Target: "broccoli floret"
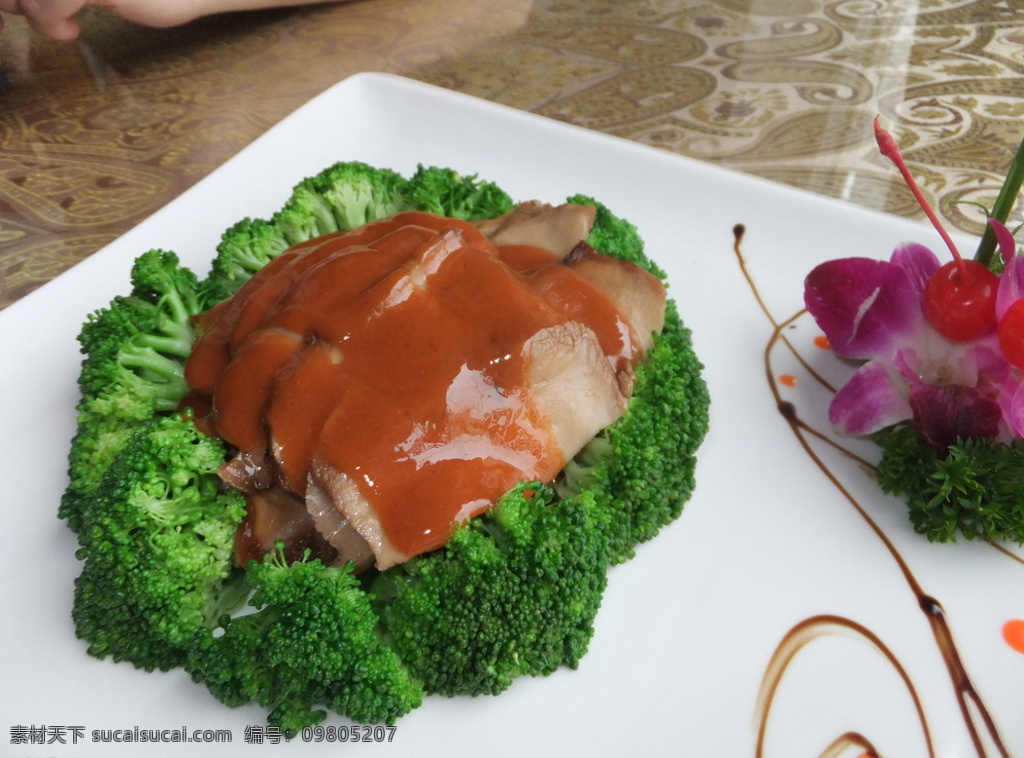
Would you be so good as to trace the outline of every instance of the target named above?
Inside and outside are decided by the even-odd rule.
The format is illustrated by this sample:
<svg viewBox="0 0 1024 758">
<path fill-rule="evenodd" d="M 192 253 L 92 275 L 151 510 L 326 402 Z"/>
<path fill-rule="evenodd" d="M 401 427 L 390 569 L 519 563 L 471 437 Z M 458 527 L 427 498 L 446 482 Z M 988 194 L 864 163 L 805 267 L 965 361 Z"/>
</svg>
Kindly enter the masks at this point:
<svg viewBox="0 0 1024 758">
<path fill-rule="evenodd" d="M 200 311 L 196 276 L 180 265 L 176 254 L 153 249 L 139 257 L 131 269 L 132 294 L 114 298 L 109 306 L 90 315 L 78 336 L 84 358 L 79 378 L 81 397 L 78 407 L 78 423 L 69 458 L 70 485 L 62 499 L 60 514 L 75 531 L 80 531 L 80 513 L 110 462 L 124 447 L 140 422 L 175 409 L 189 389 L 184 379 L 184 362 L 191 350 L 193 334 L 191 316 Z"/>
<path fill-rule="evenodd" d="M 1024 459 L 1024 443 L 1017 439 L 1006 445 L 989 440 L 959 440 L 940 453 L 908 424 L 900 424 L 877 433 L 874 438 L 883 451 L 876 475 L 883 491 L 905 497 L 911 522 L 916 530 L 932 541 L 954 541 L 959 536 L 969 539 L 1008 540 L 1024 545 L 1024 502 L 1020 497 Z"/>
<path fill-rule="evenodd" d="M 317 225 L 317 220 L 307 210 L 293 206 L 286 206 L 277 213 L 272 219 L 272 223 L 291 246 L 320 236 Z"/>
<path fill-rule="evenodd" d="M 361 588 L 350 563 L 342 567 L 325 567 L 317 558 L 287 563 L 280 548 L 261 562 L 252 561 L 248 569 L 249 583 L 256 588 L 250 602 L 258 611 L 223 620 L 218 634 L 206 633 L 185 664 L 195 681 L 204 683 L 214 696 L 232 707 L 252 701 L 273 708 L 268 721 L 290 735 L 322 720 L 328 709 L 360 722 L 389 723 L 420 705 L 424 693 L 420 684 L 411 676 L 392 650 L 382 642 L 370 596 Z"/>
<path fill-rule="evenodd" d="M 290 244 L 297 244 L 330 233 L 352 229 L 373 221 L 390 216 L 409 207 L 407 196 L 407 180 L 392 170 L 375 168 L 361 162 L 340 162 L 297 184 L 285 206 L 273 216 L 270 222 Z"/>
<path fill-rule="evenodd" d="M 152 250 L 136 259 L 131 272 L 132 294 L 115 298 L 109 307 L 90 315 L 79 336 L 82 352 L 86 354 L 79 382 L 84 397 L 96 397 L 107 393 L 111 382 L 121 369 L 127 369 L 150 385 L 159 411 L 173 408 L 188 389 L 183 377 L 183 363 L 191 351 L 194 331 L 190 318 L 200 311 L 197 279 L 191 271 L 181 266 L 176 255 L 168 251 Z"/>
<path fill-rule="evenodd" d="M 285 208 L 297 209 L 316 220 L 317 236 L 335 231 L 351 229 L 410 208 L 408 197 L 408 182 L 403 176 L 392 170 L 373 167 L 361 162 L 340 162 L 301 182 L 294 189 Z"/>
<path fill-rule="evenodd" d="M 666 273 L 646 255 L 643 241 L 636 227 L 630 222 L 615 215 L 602 203 L 586 195 L 576 195 L 567 199 L 571 203 L 594 206 L 596 210 L 595 220 L 587 241 L 589 245 L 605 254 L 634 263 L 662 279 L 666 279 Z"/>
<path fill-rule="evenodd" d="M 224 613 L 238 606 L 246 594 L 233 567 L 234 535 L 244 515 L 244 497 L 238 492 L 221 493 L 216 472 L 225 457 L 224 443 L 201 434 L 190 419 L 171 414 L 144 422 L 107 469 L 87 509 L 82 510 L 79 556 L 85 562 L 76 583 L 72 614 L 78 635 L 88 643 L 91 655 L 129 661 L 142 669 L 168 669 L 182 664 L 189 646 Z"/>
<path fill-rule="evenodd" d="M 236 223 L 224 233 L 220 242 L 208 276 L 200 285 L 201 299 L 206 309 L 234 294 L 257 271 L 284 252 L 291 244 L 281 229 L 266 220 L 247 218 Z"/>
<path fill-rule="evenodd" d="M 196 292 L 197 279 L 189 269 L 181 266 L 178 256 L 173 252 L 162 250 L 151 250 L 136 258 L 131 271 L 133 295 L 161 307 L 162 328 L 168 336 L 175 336 L 179 338 L 176 344 L 177 355 L 184 349 L 186 356 L 191 347 L 191 332 L 181 328 L 199 308 Z"/>
<path fill-rule="evenodd" d="M 535 483 L 523 483 L 504 496 L 492 510 L 457 529 L 445 549 L 419 557 L 381 574 L 373 586 L 390 644 L 428 691 L 448 695 L 500 694 L 520 675 L 547 675 L 561 666 L 575 668 L 586 651 L 606 583 L 607 556 L 603 540 L 593 538 L 598 534 L 595 500 L 588 495 L 557 501 L 551 488 Z"/>
<path fill-rule="evenodd" d="M 412 208 L 448 217 L 469 220 L 497 217 L 511 210 L 515 204 L 507 193 L 492 182 L 481 181 L 475 176 L 464 176 L 451 169 L 436 167 L 425 167 L 421 165 L 409 181 L 408 194 Z"/>
</svg>

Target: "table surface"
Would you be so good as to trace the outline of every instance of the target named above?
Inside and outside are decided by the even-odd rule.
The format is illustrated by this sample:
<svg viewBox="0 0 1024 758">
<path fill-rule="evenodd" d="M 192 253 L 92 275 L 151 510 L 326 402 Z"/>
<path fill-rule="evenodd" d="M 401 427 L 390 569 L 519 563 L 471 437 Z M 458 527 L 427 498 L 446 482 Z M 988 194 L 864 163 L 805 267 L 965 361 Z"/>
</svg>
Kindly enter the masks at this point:
<svg viewBox="0 0 1024 758">
<path fill-rule="evenodd" d="M 976 235 L 992 202 L 1021 136 L 1024 111 L 1024 8 L 1020 4 L 957 0 L 905 3 L 894 0 L 534 0 L 357 0 L 344 4 L 219 16 L 173 30 L 140 29 L 96 9 L 82 14 L 83 36 L 73 44 L 50 41 L 32 32 L 20 18 L 8 17 L 0 39 L 0 64 L 11 87 L 0 96 L 0 309 L 14 302 L 127 231 L 195 183 L 304 102 L 348 76 L 361 71 L 391 72 L 894 214 L 914 217 L 921 212 L 891 165 L 877 154 L 870 124 L 877 114 L 895 135 L 920 184 L 951 228 Z"/>
</svg>

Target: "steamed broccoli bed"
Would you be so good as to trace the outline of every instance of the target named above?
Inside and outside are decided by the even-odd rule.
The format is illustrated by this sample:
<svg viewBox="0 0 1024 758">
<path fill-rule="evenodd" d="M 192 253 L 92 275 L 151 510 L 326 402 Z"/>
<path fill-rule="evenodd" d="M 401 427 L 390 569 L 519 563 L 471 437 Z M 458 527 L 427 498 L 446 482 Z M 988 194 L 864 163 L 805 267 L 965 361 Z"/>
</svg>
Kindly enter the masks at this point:
<svg viewBox="0 0 1024 758">
<path fill-rule="evenodd" d="M 70 451 L 70 481 L 59 512 L 79 537 L 82 572 L 75 585 L 73 620 L 90 653 L 150 670 L 183 667 L 227 706 L 256 702 L 269 709 L 269 722 L 292 734 L 334 712 L 358 722 L 392 723 L 431 695 L 499 694 L 519 678 L 578 666 L 588 647 L 610 567 L 632 557 L 637 546 L 679 516 L 694 487 L 695 453 L 707 430 L 709 397 L 687 331 L 669 300 L 664 331 L 639 369 L 637 385 L 625 415 L 595 438 L 553 483 L 524 482 L 505 495 L 491 511 L 460 526 L 446 547 L 387 570 L 355 576 L 350 567 L 328 567 L 315 558 L 289 563 L 278 553 L 242 568 L 234 562 L 234 535 L 245 514 L 244 496 L 221 485 L 216 471 L 229 452 L 176 409 L 188 390 L 182 371 L 194 338 L 191 317 L 231 295 L 257 270 L 295 243 L 414 208 L 465 219 L 495 217 L 513 208 L 512 198 L 493 184 L 446 169 L 421 167 L 411 178 L 358 163 L 340 163 L 299 184 L 285 206 L 269 220 L 244 219 L 225 233 L 207 279 L 201 281 L 168 251 L 153 250 L 139 257 L 131 272 L 132 292 L 90 316 L 79 335 L 83 353 L 78 429 Z M 595 204 L 599 211 L 589 243 L 607 253 L 630 260 L 664 276 L 645 255 L 637 229 L 588 197 L 576 196 L 570 201 Z"/>
</svg>

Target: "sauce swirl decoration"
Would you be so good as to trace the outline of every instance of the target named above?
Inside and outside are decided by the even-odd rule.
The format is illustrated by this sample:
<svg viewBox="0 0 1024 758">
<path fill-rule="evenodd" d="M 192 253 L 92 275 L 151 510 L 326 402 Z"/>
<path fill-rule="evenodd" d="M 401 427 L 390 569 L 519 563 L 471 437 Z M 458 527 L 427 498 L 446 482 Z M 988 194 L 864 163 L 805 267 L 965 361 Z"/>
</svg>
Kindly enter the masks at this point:
<svg viewBox="0 0 1024 758">
<path fill-rule="evenodd" d="M 759 304 L 772 329 L 764 354 L 765 373 L 778 410 L 807 456 L 831 483 L 839 495 L 868 526 L 897 566 L 919 609 L 928 621 L 934 643 L 944 662 L 953 695 L 966 728 L 978 756 L 1009 756 L 1008 750 L 985 702 L 975 686 L 955 640 L 952 626 L 940 602 L 923 588 L 905 558 L 879 524 L 843 482 L 838 471 L 830 467 L 811 443 L 812 439 L 825 444 L 856 464 L 856 469 L 873 472 L 874 464 L 846 448 L 829 433 L 813 427 L 803 420 L 795 403 L 784 395 L 772 360 L 779 350 L 791 354 L 813 379 L 830 392 L 836 392 L 785 335 L 788 328 L 808 315 L 803 309 L 784 320 L 778 320 L 765 304 L 743 254 L 744 227 L 738 224 L 734 229 L 733 252 L 752 295 Z M 898 673 L 917 710 L 919 726 L 931 755 L 935 755 L 931 725 L 913 681 L 898 658 L 876 634 L 852 619 L 824 615 L 799 622 L 782 640 L 766 670 L 756 715 L 759 737 L 756 755 L 761 755 L 770 717 L 773 695 L 785 674 L 789 661 L 814 640 L 835 630 L 852 631 L 875 647 Z M 865 746 L 868 755 L 874 754 L 867 736 L 857 735 L 852 744 Z M 836 745 L 846 745 L 849 735 L 837 737 Z"/>
</svg>

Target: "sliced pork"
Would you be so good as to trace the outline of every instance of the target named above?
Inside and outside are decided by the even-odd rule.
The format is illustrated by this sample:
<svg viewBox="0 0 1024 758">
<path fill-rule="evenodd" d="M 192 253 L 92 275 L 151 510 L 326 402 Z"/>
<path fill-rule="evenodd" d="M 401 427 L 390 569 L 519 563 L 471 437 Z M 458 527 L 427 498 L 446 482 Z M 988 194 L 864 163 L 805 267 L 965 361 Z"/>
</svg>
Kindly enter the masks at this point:
<svg viewBox="0 0 1024 758">
<path fill-rule="evenodd" d="M 622 415 L 632 390 L 634 370 L 663 320 L 665 295 L 661 281 L 637 267 L 580 246 L 593 221 L 594 208 L 532 204 L 488 224 L 472 224 L 416 212 L 400 214 L 352 232 L 329 235 L 286 252 L 273 268 L 205 318 L 201 337 L 186 369 L 201 408 L 213 408 L 205 423 L 239 451 L 223 468 L 223 479 L 249 495 L 250 513 L 239 534 L 240 554 L 250 558 L 279 538 L 292 543 L 289 556 L 305 545 L 331 561 L 383 569 L 444 545 L 457 524 L 492 507 L 497 498 L 521 480 L 549 481 L 599 431 Z"/>
<path fill-rule="evenodd" d="M 535 201 L 528 201 L 518 205 L 510 212 L 497 218 L 476 222 L 478 228 L 497 246 L 524 245 L 551 251 L 557 259 L 563 259 L 579 242 L 587 237 L 594 223 L 596 211 L 593 206 L 568 203 L 554 206 Z"/>
</svg>

